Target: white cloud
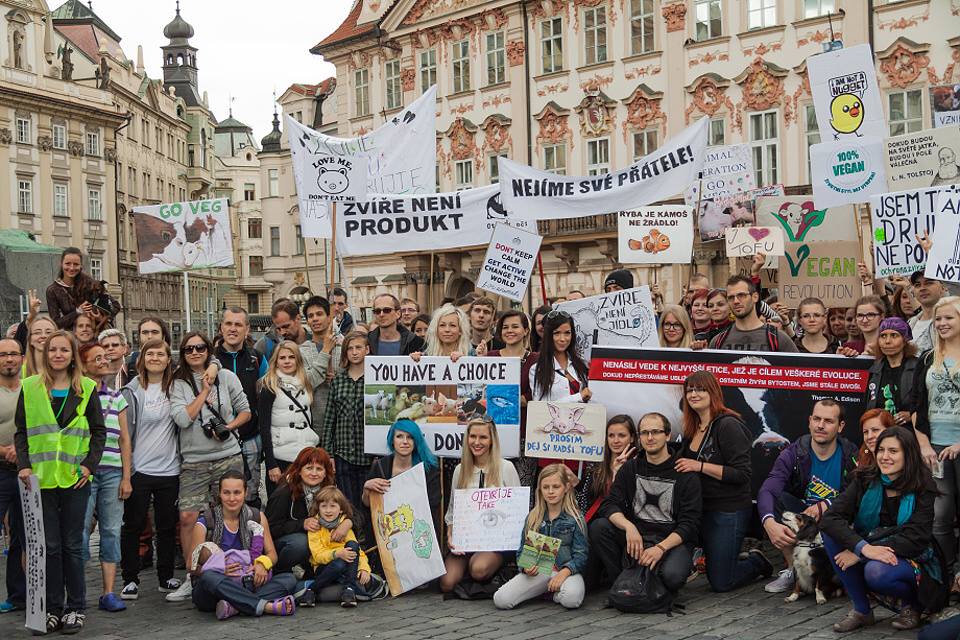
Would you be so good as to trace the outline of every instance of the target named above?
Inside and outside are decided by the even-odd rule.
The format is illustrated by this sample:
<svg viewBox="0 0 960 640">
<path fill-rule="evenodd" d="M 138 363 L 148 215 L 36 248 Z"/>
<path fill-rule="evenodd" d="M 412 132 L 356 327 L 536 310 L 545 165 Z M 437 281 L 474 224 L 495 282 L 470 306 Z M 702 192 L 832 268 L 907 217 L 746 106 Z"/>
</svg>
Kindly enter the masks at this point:
<svg viewBox="0 0 960 640">
<path fill-rule="evenodd" d="M 198 49 L 199 89 L 207 92 L 211 109 L 220 121 L 228 116 L 229 96 L 233 97 L 233 116 L 253 128 L 257 141 L 271 129 L 272 109 L 271 93 L 276 90 L 278 97 L 292 82 L 316 83 L 334 74 L 334 66 L 308 50 L 339 26 L 350 10 L 352 0 L 273 0 L 269 2 L 239 0 L 231 2 L 183 0 L 181 4 L 181 17 L 194 27 L 195 35 L 189 42 Z M 136 62 L 137 45 L 143 45 L 145 66 L 150 78 L 162 78 L 161 46 L 168 43 L 161 31 L 175 16 L 175 2 L 130 2 L 126 0 L 94 0 L 93 9 L 100 18 L 121 37 L 121 46 L 128 57 Z M 52 0 L 48 3 L 53 9 L 62 3 Z"/>
</svg>

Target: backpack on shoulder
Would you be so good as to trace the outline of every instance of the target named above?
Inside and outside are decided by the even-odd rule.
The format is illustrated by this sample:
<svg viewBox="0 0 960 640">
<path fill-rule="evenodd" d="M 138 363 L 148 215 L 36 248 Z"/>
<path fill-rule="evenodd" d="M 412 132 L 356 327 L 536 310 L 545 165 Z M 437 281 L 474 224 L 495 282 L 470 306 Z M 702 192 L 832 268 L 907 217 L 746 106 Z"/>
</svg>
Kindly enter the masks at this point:
<svg viewBox="0 0 960 640">
<path fill-rule="evenodd" d="M 635 565 L 623 570 L 613 583 L 608 595 L 608 604 L 620 611 L 626 613 L 670 613 L 674 606 L 674 594 L 668 590 L 656 572 L 644 566 Z"/>
</svg>

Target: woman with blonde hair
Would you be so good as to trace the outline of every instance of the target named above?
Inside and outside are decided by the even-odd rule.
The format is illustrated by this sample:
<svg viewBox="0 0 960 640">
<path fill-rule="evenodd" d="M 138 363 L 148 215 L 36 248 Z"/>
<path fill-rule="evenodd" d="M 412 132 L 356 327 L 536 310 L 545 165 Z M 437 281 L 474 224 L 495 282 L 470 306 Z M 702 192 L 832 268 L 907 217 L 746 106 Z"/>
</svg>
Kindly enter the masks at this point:
<svg viewBox="0 0 960 640">
<path fill-rule="evenodd" d="M 498 552 L 484 552 L 466 553 L 458 551 L 453 544 L 453 515 L 455 490 L 462 489 L 519 486 L 520 480 L 514 465 L 501 457 L 499 440 L 495 423 L 491 420 L 481 418 L 469 421 L 464 436 L 464 446 L 460 463 L 454 471 L 450 500 L 445 517 L 450 545 L 450 553 L 445 560 L 446 573 L 440 580 L 441 590 L 445 593 L 452 592 L 468 572 L 471 579 L 479 583 L 489 582 L 504 563 L 504 555 Z"/>
<path fill-rule="evenodd" d="M 470 342 L 469 321 L 466 314 L 459 308 L 451 304 L 442 306 L 434 312 L 427 330 L 426 339 L 426 350 L 420 355 L 435 356 L 449 356 L 455 359 L 464 355 L 473 355 L 473 348 Z"/>
<path fill-rule="evenodd" d="M 258 414 L 267 474 L 267 495 L 271 494 L 281 479 L 282 474 L 304 448 L 318 446 L 319 436 L 312 428 L 312 396 L 313 384 L 310 380 L 299 347 L 294 341 L 285 340 L 274 349 L 267 372 L 263 378 L 258 400 Z"/>
<path fill-rule="evenodd" d="M 689 348 L 693 339 L 693 330 L 689 316 L 684 308 L 679 305 L 670 304 L 664 306 L 661 313 L 658 329 L 658 333 L 661 346 L 667 348 Z"/>
<path fill-rule="evenodd" d="M 29 326 L 29 338 L 26 349 L 26 356 L 24 362 L 24 377 L 35 375 L 41 373 L 45 349 L 45 345 L 52 334 L 58 330 L 56 324 L 49 316 L 40 315 Z"/>
</svg>

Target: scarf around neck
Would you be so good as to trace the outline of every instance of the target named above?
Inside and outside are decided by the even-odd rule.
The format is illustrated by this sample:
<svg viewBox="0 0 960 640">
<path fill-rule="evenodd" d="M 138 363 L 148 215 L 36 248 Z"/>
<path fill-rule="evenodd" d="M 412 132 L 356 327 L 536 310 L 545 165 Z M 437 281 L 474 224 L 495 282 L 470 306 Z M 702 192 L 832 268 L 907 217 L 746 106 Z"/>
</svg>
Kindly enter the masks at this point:
<svg viewBox="0 0 960 640">
<path fill-rule="evenodd" d="M 890 486 L 893 481 L 885 475 L 881 474 L 879 481 L 874 481 L 868 486 L 861 499 L 857 515 L 854 521 L 854 529 L 862 535 L 867 535 L 879 526 L 880 514 L 883 502 L 885 488 Z M 900 496 L 897 518 L 897 527 L 903 526 L 911 518 L 915 505 L 915 496 L 912 492 Z"/>
</svg>

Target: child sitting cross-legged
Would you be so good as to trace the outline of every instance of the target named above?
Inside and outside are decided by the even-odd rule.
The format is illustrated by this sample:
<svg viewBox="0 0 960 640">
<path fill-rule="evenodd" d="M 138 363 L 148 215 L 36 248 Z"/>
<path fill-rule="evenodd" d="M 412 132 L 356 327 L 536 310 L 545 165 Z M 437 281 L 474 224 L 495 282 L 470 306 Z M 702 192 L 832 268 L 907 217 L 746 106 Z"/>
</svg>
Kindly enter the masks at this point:
<svg viewBox="0 0 960 640">
<path fill-rule="evenodd" d="M 371 582 L 370 564 L 351 529 L 341 542 L 334 542 L 330 535 L 344 519 L 353 517 L 352 508 L 345 495 L 334 486 L 326 486 L 317 493 L 311 506 L 310 516 L 316 517 L 320 525 L 317 531 L 309 532 L 307 536 L 311 563 L 314 567 L 315 577 L 312 586 L 300 597 L 299 602 L 311 607 L 324 587 L 337 583 L 342 584 L 341 607 L 357 607 L 357 592 L 367 595 L 363 588 Z"/>
</svg>

